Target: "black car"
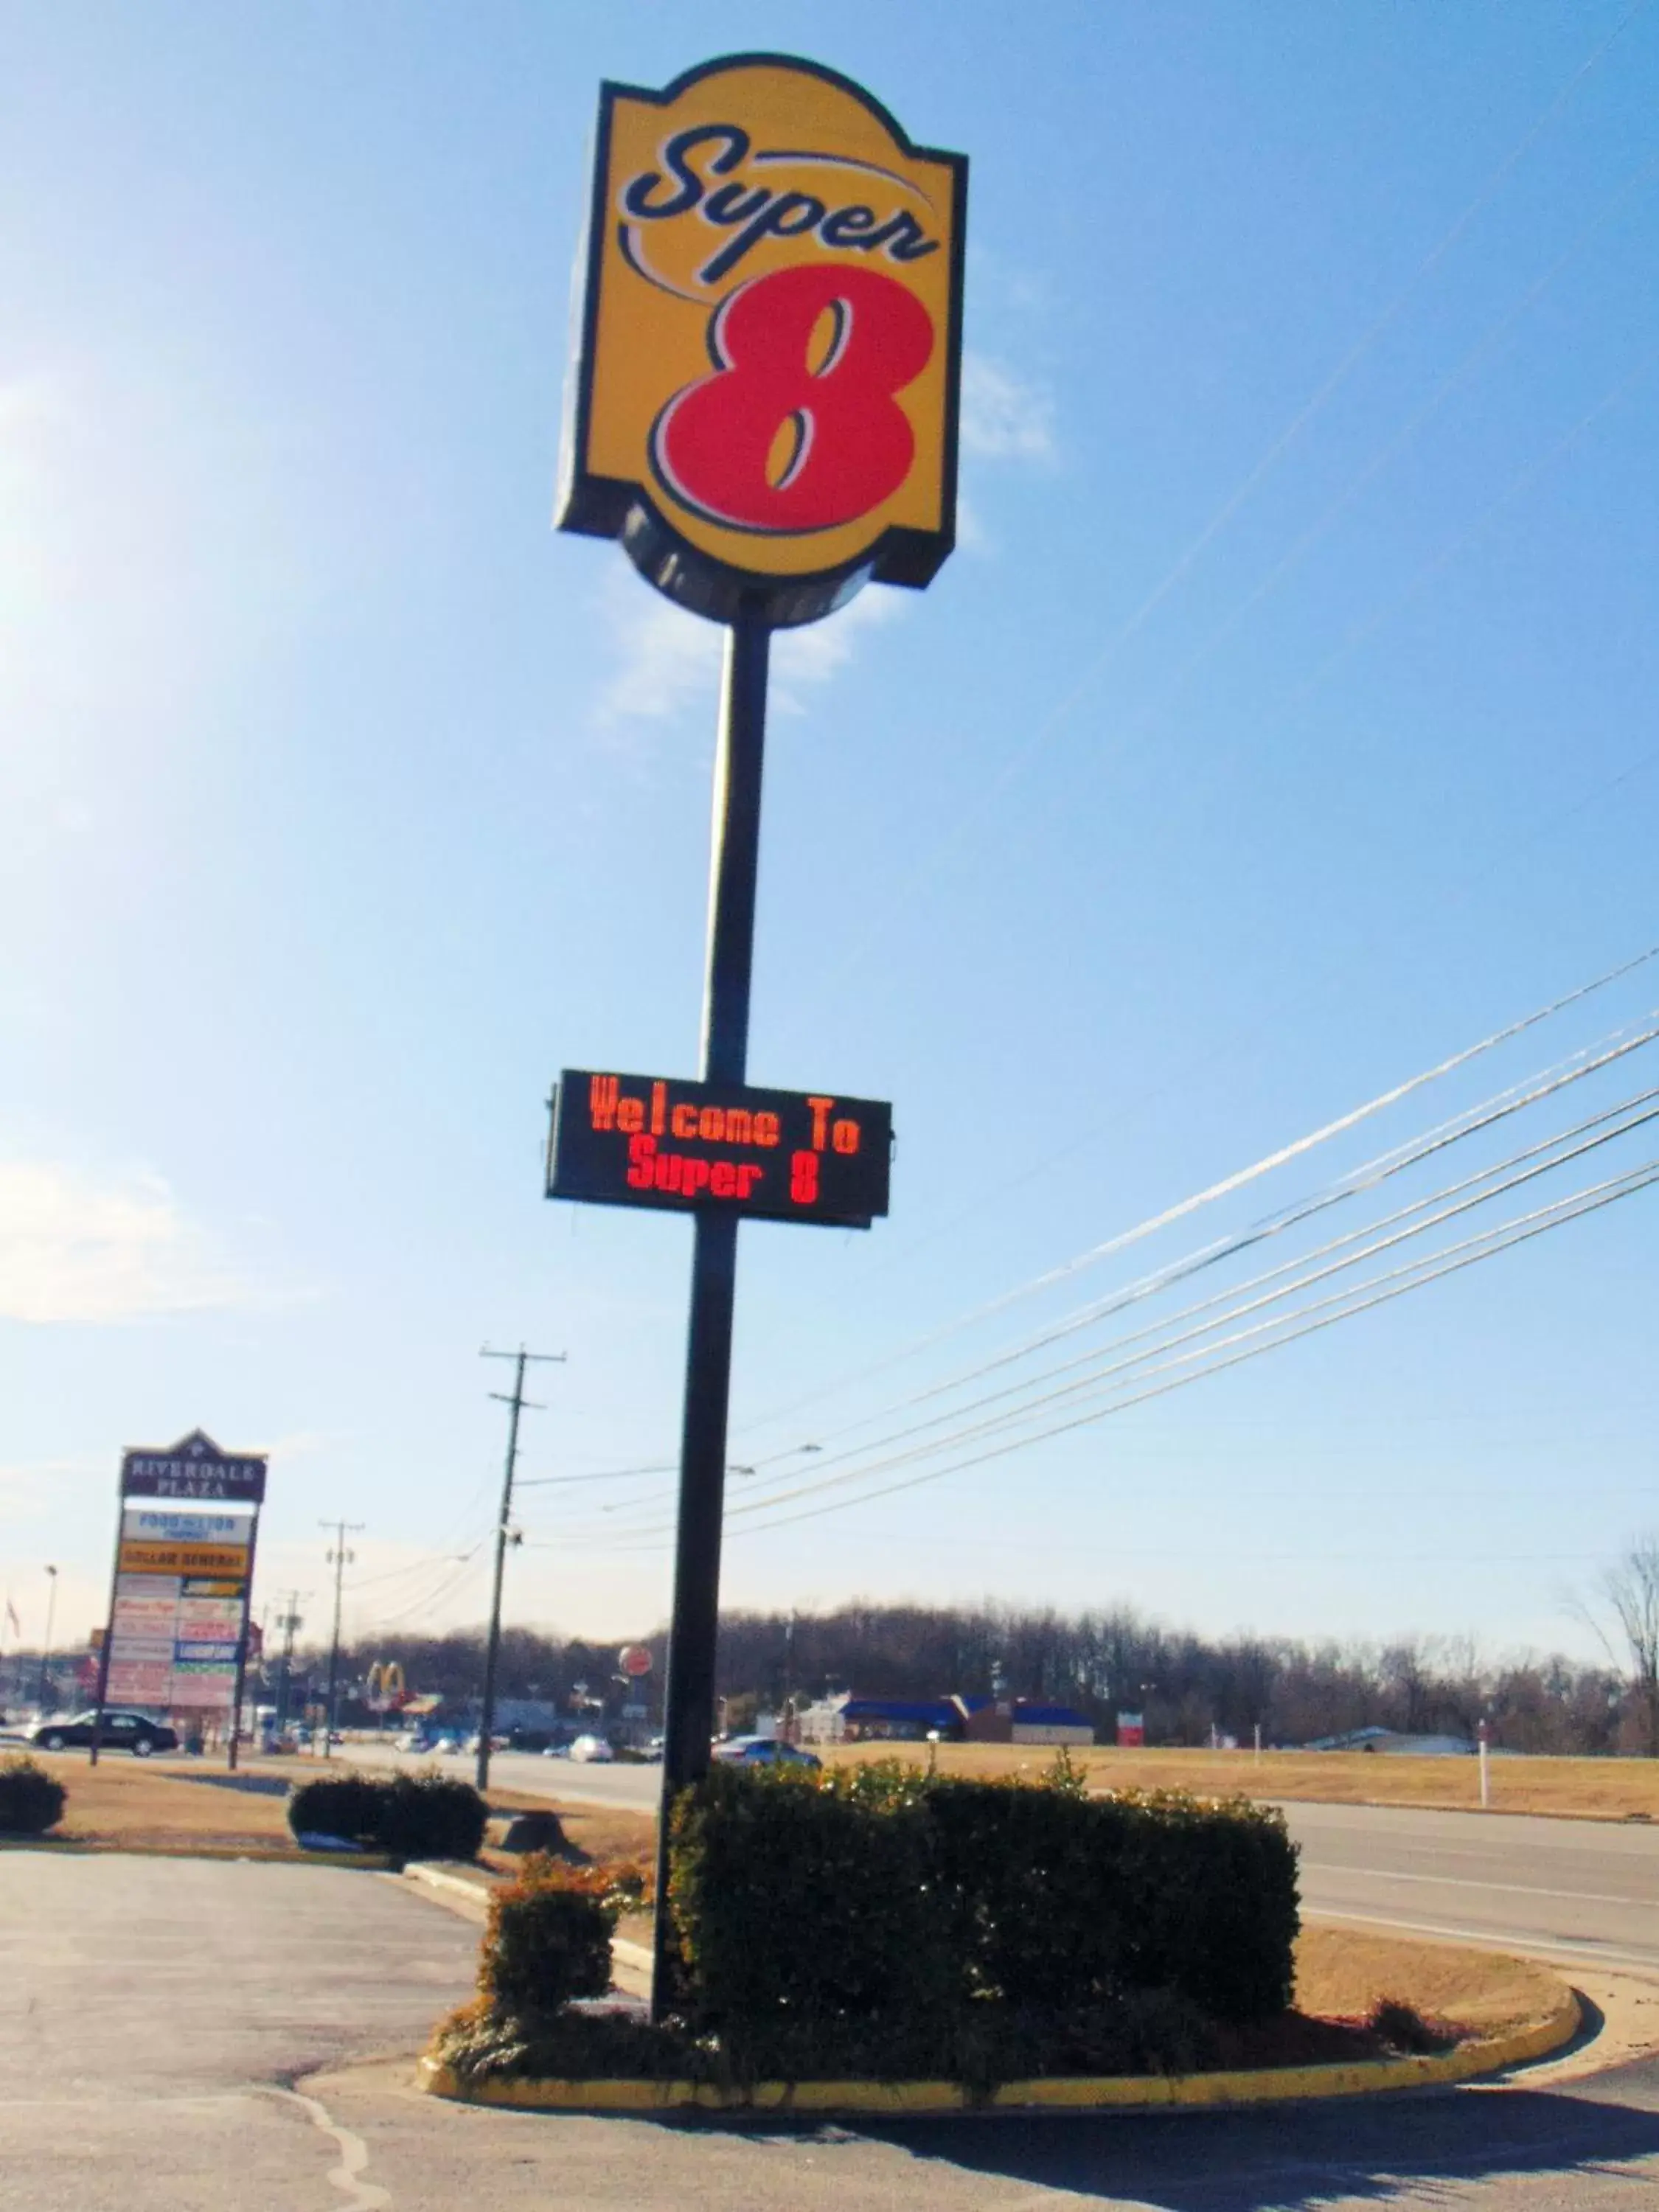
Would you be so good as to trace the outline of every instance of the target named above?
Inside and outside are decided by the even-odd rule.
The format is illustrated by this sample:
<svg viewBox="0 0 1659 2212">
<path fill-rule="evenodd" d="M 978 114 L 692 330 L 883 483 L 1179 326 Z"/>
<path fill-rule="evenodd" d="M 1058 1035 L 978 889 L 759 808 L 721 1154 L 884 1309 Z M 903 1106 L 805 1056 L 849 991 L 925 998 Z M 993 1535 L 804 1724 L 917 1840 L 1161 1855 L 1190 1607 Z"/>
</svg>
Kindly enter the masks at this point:
<svg viewBox="0 0 1659 2212">
<path fill-rule="evenodd" d="M 106 1709 L 102 1718 L 100 1748 L 127 1749 L 139 1758 L 178 1749 L 179 1739 L 173 1729 L 134 1712 Z M 38 1722 L 25 1732 L 27 1742 L 48 1753 L 93 1744 L 96 1713 L 88 1711 L 68 1719 L 47 1719 Z"/>
</svg>

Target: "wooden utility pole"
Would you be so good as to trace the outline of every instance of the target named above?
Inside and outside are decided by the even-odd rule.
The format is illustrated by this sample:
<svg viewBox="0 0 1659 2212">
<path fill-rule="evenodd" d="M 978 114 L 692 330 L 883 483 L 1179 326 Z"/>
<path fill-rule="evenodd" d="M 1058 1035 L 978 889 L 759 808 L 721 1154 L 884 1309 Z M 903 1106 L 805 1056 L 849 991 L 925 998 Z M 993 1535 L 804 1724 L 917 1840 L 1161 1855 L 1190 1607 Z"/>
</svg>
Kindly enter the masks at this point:
<svg viewBox="0 0 1659 2212">
<path fill-rule="evenodd" d="M 500 1640 L 505 1552 L 508 1542 L 520 1412 L 528 1404 L 537 1410 L 543 1409 L 522 1396 L 526 1369 L 528 1364 L 562 1364 L 568 1355 L 532 1354 L 521 1346 L 515 1353 L 481 1348 L 480 1357 L 514 1359 L 516 1364 L 513 1394 L 490 1393 L 511 1409 L 501 1504 L 496 1530 L 491 1607 L 488 1635 L 476 1771 L 476 1784 L 481 1794 L 488 1786 Z"/>
</svg>

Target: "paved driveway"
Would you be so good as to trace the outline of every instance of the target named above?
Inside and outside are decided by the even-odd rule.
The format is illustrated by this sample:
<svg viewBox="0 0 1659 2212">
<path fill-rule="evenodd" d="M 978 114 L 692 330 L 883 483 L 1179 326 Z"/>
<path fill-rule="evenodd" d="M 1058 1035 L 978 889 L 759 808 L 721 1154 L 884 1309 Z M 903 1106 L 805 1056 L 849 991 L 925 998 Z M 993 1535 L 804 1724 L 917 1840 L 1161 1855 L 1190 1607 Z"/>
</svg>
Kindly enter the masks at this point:
<svg viewBox="0 0 1659 2212">
<path fill-rule="evenodd" d="M 342 2065 L 378 2048 L 410 2050 L 471 1980 L 477 1930 L 390 1881 L 366 1874 L 286 1866 L 0 1854 L 0 2204 L 8 2212 L 459 2212 L 476 2204 L 508 2212 L 1026 2212 L 1078 2204 L 1145 2212 L 1651 2212 L 1659 2201 L 1659 2066 L 1638 2066 L 1595 2081 L 1295 2111 L 1030 2121 L 1012 2118 L 853 2130 L 566 2119 L 448 2106 L 411 2094 L 409 2063 Z"/>
<path fill-rule="evenodd" d="M 9 2212 L 263 2212 L 349 2203 L 326 2179 L 341 2152 L 303 2104 L 281 2093 L 298 2076 L 358 2052 L 418 2045 L 435 2018 L 469 1991 L 479 1932 L 383 1877 L 343 1870 L 274 1864 L 6 1851 L 0 1855 L 0 2203 Z"/>
</svg>

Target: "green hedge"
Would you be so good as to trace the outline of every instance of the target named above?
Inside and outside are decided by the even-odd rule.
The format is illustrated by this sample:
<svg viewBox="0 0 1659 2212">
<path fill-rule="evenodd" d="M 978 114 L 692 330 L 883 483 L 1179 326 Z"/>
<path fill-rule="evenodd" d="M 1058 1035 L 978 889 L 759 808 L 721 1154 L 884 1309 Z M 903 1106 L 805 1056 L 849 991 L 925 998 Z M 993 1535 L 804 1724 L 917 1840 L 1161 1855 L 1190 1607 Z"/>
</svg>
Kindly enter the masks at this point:
<svg viewBox="0 0 1659 2212">
<path fill-rule="evenodd" d="M 823 1772 L 715 1771 L 675 1807 L 671 1899 L 678 1950 L 679 1998 L 688 2019 L 709 2030 L 744 2035 L 878 2019 L 963 2023 L 988 2002 L 1004 2015 L 1084 2016 L 1152 1991 L 1222 2022 L 1273 2017 L 1290 2002 L 1297 1916 L 1296 1855 L 1280 1814 L 1243 1802 L 1204 1803 L 1175 1793 L 1090 1799 L 1077 1789 L 928 1778 L 895 1765 Z"/>
<path fill-rule="evenodd" d="M 375 1777 L 349 1772 L 312 1778 L 294 1786 L 288 1801 L 287 1818 L 293 1834 L 325 1833 L 400 1859 L 444 1858 L 470 1861 L 476 1856 L 485 1832 L 489 1808 L 477 1791 L 462 1780 L 433 1772 Z"/>
<path fill-rule="evenodd" d="M 12 1754 L 0 1759 L 0 1834 L 41 1835 L 61 1820 L 68 1796 L 64 1785 L 26 1754 Z"/>
</svg>

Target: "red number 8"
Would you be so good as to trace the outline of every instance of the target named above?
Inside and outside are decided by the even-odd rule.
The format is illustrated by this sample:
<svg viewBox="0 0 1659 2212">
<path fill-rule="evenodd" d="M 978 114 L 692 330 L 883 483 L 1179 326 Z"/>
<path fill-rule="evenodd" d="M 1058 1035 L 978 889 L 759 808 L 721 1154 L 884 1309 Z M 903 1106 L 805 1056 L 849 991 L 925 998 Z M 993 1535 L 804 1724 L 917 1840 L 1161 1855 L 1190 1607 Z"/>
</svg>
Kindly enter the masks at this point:
<svg viewBox="0 0 1659 2212">
<path fill-rule="evenodd" d="M 659 416 L 651 435 L 652 465 L 675 498 L 713 520 L 742 529 L 780 535 L 826 530 L 855 520 L 879 506 L 902 486 L 915 458 L 915 433 L 896 396 L 923 370 L 934 349 L 933 319 L 917 296 L 896 279 L 866 270 L 805 264 L 752 280 L 729 293 L 710 320 L 709 342 L 717 371 L 678 392 Z M 811 337 L 827 310 L 836 319 L 829 354 L 817 370 L 809 366 Z M 795 444 L 776 483 L 768 471 L 781 430 L 793 422 Z"/>
<path fill-rule="evenodd" d="M 819 1194 L 819 1163 L 817 1154 L 810 1151 L 802 1150 L 793 1152 L 791 1163 L 791 1199 L 796 1204 L 809 1205 L 816 1203 Z"/>
</svg>

